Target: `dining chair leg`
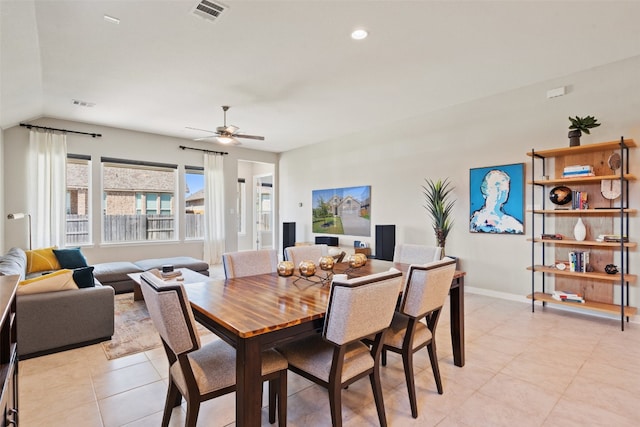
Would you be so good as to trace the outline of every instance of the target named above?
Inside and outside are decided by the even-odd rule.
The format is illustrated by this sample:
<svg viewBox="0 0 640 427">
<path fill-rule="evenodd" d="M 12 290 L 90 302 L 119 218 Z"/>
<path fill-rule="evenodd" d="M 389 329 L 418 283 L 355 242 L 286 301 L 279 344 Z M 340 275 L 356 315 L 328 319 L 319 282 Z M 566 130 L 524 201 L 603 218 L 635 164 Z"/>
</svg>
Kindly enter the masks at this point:
<svg viewBox="0 0 640 427">
<path fill-rule="evenodd" d="M 413 352 L 409 349 L 403 349 L 402 355 L 405 375 L 406 382 L 410 404 L 412 416 L 413 418 L 417 418 L 418 414 L 416 393 L 415 384 L 414 368 L 413 363 Z"/>
<path fill-rule="evenodd" d="M 182 397 L 177 387 L 170 377 L 169 382 L 169 386 L 167 390 L 165 405 L 162 422 L 162 427 L 167 427 L 169 424 L 173 408 L 180 405 Z"/>
<path fill-rule="evenodd" d="M 288 400 L 287 391 L 287 370 L 282 370 L 279 376 L 278 385 L 278 394 L 277 398 L 278 402 L 278 423 L 279 427 L 286 427 L 287 421 L 287 398 Z"/>
<path fill-rule="evenodd" d="M 370 374 L 370 380 L 374 397 L 375 402 L 378 414 L 380 426 L 382 427 L 386 427 L 387 425 L 386 417 L 383 398 L 382 389 L 378 370 L 374 370 L 374 372 Z"/>
<path fill-rule="evenodd" d="M 328 388 L 330 407 L 332 422 L 333 427 L 342 427 L 341 398 L 342 388 L 338 380 L 332 384 L 330 383 Z"/>
<path fill-rule="evenodd" d="M 268 381 L 268 391 L 269 399 L 268 410 L 269 416 L 268 414 L 269 423 L 271 424 L 275 423 L 276 409 L 276 400 L 277 391 L 279 388 L 279 380 L 272 379 Z"/>
<path fill-rule="evenodd" d="M 437 388 L 439 394 L 443 394 L 443 390 L 439 368 L 436 349 L 435 339 L 432 339 L 430 343 L 427 346 L 428 351 L 431 365 Z"/>
<path fill-rule="evenodd" d="M 200 405 L 200 401 L 195 399 L 187 399 L 187 409 L 185 427 L 196 427 L 199 411 Z"/>
</svg>

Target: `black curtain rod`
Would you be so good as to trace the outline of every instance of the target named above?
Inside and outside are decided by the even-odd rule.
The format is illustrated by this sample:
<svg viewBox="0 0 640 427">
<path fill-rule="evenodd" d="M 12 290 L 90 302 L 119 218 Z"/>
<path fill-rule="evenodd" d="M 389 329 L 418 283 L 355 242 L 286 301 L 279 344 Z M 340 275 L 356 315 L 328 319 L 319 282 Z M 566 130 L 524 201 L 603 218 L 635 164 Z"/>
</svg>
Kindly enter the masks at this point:
<svg viewBox="0 0 640 427">
<path fill-rule="evenodd" d="M 220 155 L 226 155 L 230 154 L 228 152 L 224 152 L 208 150 L 204 149 L 189 147 L 184 146 L 180 145 L 179 148 L 183 150 L 187 149 L 192 150 L 204 152 L 208 153 L 212 153 Z"/>
<path fill-rule="evenodd" d="M 33 128 L 47 130 L 64 132 L 84 135 L 88 135 L 94 138 L 98 137 L 102 137 L 102 134 L 96 133 L 92 133 L 76 131 L 64 129 L 53 128 L 34 125 L 26 123 L 20 123 L 20 127 L 25 127 L 29 129 Z"/>
</svg>

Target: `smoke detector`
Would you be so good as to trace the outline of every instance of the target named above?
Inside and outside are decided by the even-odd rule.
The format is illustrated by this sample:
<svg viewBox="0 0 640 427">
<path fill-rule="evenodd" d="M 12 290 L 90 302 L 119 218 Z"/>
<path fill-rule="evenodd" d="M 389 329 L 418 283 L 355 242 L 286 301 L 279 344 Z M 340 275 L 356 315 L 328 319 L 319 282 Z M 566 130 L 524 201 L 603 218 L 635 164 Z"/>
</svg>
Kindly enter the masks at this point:
<svg viewBox="0 0 640 427">
<path fill-rule="evenodd" d="M 193 9 L 193 13 L 198 16 L 202 18 L 210 20 L 214 20 L 218 18 L 218 17 L 229 7 L 218 2 L 214 2 L 207 0 L 200 0 Z"/>
</svg>

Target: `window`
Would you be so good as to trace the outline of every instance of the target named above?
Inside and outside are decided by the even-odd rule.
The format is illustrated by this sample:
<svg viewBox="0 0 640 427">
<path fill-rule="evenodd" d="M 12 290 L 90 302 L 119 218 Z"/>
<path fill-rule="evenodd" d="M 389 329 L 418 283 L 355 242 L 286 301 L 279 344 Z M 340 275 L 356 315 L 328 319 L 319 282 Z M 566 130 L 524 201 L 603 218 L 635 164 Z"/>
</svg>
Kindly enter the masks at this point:
<svg viewBox="0 0 640 427">
<path fill-rule="evenodd" d="M 204 239 L 204 222 L 205 202 L 204 185 L 204 168 L 200 167 L 185 166 L 185 181 L 186 185 L 185 200 L 185 239 Z"/>
<path fill-rule="evenodd" d="M 162 164 L 107 158 L 102 158 L 103 194 L 103 242 L 159 241 L 176 239 L 175 194 L 177 183 L 177 165 Z"/>
<path fill-rule="evenodd" d="M 87 244 L 91 243 L 91 234 L 89 206 L 89 196 L 91 169 L 91 163 L 90 156 L 68 154 L 66 166 L 66 245 L 72 245 Z"/>
</svg>

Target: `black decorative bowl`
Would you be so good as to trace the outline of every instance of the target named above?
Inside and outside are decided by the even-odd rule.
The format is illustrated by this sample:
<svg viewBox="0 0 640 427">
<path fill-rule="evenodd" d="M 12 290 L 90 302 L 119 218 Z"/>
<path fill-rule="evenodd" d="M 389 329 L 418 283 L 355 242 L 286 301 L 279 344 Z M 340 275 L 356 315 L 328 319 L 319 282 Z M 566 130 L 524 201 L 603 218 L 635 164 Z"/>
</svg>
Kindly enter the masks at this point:
<svg viewBox="0 0 640 427">
<path fill-rule="evenodd" d="M 571 189 L 565 186 L 558 186 L 551 189 L 549 196 L 550 201 L 554 204 L 559 205 L 564 205 L 571 202 L 572 198 L 572 193 Z"/>
</svg>

